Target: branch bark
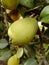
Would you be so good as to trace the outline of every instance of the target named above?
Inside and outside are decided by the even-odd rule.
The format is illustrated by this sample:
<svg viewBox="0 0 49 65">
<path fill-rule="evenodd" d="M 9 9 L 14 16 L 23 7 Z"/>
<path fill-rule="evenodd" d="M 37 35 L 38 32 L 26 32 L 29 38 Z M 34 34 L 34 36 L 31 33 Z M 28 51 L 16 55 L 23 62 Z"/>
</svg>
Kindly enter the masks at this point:
<svg viewBox="0 0 49 65">
<path fill-rule="evenodd" d="M 40 40 L 40 52 L 44 57 L 45 53 L 43 46 L 43 39 L 42 34 L 39 28 L 38 27 L 38 32 Z"/>
</svg>

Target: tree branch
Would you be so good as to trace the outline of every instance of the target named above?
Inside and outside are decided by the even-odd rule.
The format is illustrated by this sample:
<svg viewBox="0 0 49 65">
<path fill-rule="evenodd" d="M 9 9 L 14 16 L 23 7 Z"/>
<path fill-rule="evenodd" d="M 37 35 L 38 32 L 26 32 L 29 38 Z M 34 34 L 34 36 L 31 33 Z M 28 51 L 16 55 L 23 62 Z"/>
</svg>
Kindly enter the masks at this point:
<svg viewBox="0 0 49 65">
<path fill-rule="evenodd" d="M 38 27 L 38 32 L 40 39 L 40 52 L 44 57 L 45 53 L 43 46 L 43 39 L 42 34 L 39 28 Z"/>
</svg>

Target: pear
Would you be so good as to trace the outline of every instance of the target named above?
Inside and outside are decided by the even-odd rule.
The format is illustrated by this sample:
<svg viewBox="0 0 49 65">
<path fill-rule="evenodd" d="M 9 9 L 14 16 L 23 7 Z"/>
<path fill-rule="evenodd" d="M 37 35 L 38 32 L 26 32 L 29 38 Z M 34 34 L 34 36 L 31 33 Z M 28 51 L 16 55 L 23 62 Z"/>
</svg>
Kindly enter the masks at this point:
<svg viewBox="0 0 49 65">
<path fill-rule="evenodd" d="M 16 21 L 12 24 L 11 25 L 8 30 L 8 34 L 11 39 L 12 39 L 12 43 L 18 45 L 30 44 L 28 43 L 32 41 L 34 37 L 37 32 L 38 28 L 38 23 L 36 19 L 35 18 L 25 17 L 27 18 L 20 19 Z"/>
<path fill-rule="evenodd" d="M 21 59 L 17 58 L 16 53 L 15 55 L 11 56 L 8 61 L 7 65 L 19 65 L 20 60 Z"/>
<path fill-rule="evenodd" d="M 19 0 L 2 0 L 2 3 L 4 7 L 11 10 L 16 9 L 19 3 Z"/>
</svg>

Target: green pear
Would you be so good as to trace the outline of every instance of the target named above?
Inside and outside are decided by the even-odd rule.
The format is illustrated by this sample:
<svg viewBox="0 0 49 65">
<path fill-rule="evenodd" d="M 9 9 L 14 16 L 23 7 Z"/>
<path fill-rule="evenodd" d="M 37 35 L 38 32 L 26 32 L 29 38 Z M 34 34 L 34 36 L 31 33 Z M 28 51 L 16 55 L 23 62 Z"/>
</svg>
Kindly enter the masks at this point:
<svg viewBox="0 0 49 65">
<path fill-rule="evenodd" d="M 10 38 L 11 38 L 13 43 L 17 45 L 20 45 L 29 44 L 29 41 L 30 43 L 33 39 L 38 29 L 38 23 L 36 19 L 35 18 L 25 17 L 27 18 L 20 19 L 15 22 L 12 24 L 11 25 L 8 30 L 8 34 Z"/>
<path fill-rule="evenodd" d="M 19 0 L 2 0 L 2 3 L 4 7 L 11 10 L 16 9 L 19 3 Z"/>
</svg>

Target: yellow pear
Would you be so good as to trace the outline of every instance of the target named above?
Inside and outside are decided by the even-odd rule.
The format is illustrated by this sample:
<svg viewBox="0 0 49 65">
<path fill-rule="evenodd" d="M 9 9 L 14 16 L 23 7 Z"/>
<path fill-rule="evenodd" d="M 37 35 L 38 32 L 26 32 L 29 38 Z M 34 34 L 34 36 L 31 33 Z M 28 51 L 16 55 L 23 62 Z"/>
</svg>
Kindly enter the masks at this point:
<svg viewBox="0 0 49 65">
<path fill-rule="evenodd" d="M 9 58 L 7 65 L 19 65 L 20 59 L 17 58 L 16 54 L 14 55 L 13 56 Z"/>
<path fill-rule="evenodd" d="M 8 34 L 10 38 L 11 38 L 13 43 L 17 45 L 20 45 L 29 44 L 29 41 L 30 43 L 33 39 L 38 29 L 38 23 L 36 19 L 35 18 L 25 17 L 27 18 L 20 19 L 16 21 L 12 24 L 11 25 L 8 30 Z"/>
</svg>

